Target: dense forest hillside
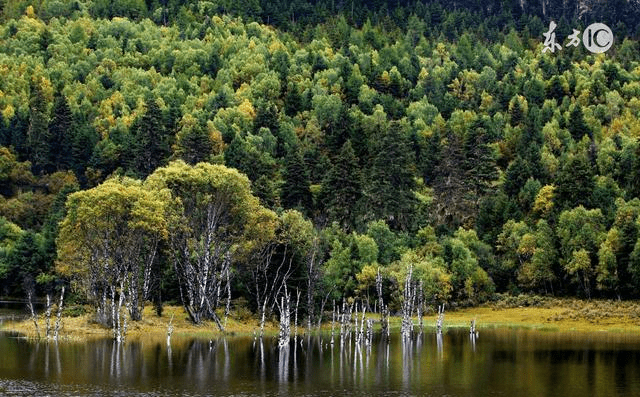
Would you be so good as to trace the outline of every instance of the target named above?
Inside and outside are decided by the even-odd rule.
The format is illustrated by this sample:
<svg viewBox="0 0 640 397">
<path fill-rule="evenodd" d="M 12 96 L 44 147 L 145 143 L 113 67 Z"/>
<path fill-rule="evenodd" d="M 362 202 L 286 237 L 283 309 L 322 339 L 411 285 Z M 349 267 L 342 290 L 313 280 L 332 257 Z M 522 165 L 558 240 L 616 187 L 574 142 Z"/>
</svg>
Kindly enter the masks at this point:
<svg viewBox="0 0 640 397">
<path fill-rule="evenodd" d="M 1 1 L 0 50 L 0 295 L 45 294 L 71 282 L 76 300 L 93 302 L 108 324 L 107 302 L 121 295 L 135 320 L 144 301 L 182 300 L 194 323 L 211 316 L 227 297 L 269 316 L 283 294 L 301 293 L 307 314 L 347 298 L 399 308 L 408 274 L 428 305 L 444 302 L 477 303 L 491 298 L 495 292 L 637 298 L 640 285 L 640 52 L 637 39 L 640 10 L 637 1 L 508 1 L 410 2 L 404 1 L 230 2 L 226 1 Z M 613 47 L 602 55 L 563 45 L 573 31 L 594 22 L 607 22 L 616 36 Z M 544 51 L 544 35 L 555 20 L 559 51 Z"/>
</svg>

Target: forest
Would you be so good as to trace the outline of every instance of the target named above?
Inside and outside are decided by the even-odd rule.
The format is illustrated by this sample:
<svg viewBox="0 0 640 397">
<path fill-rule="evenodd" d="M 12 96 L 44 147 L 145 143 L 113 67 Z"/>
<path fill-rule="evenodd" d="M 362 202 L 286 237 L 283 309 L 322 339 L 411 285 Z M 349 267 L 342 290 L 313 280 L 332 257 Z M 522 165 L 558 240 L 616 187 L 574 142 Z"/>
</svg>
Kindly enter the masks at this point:
<svg viewBox="0 0 640 397">
<path fill-rule="evenodd" d="M 192 321 L 219 320 L 216 311 L 242 306 L 263 319 L 275 315 L 282 295 L 298 296 L 309 324 L 336 302 L 359 301 L 373 309 L 380 299 L 399 312 L 406 288 L 419 289 L 425 306 L 480 304 L 502 294 L 532 293 L 589 298 L 639 299 L 640 284 L 640 6 L 634 1 L 424 1 L 280 1 L 0 0 L 0 297 L 44 296 L 71 286 L 71 301 L 94 306 L 98 322 L 115 322 L 114 305 L 125 306 L 132 320 L 140 319 L 145 302 L 152 302 L 160 315 L 164 301 L 181 304 Z M 544 39 L 552 20 L 559 44 L 594 21 L 608 24 L 616 37 L 612 49 L 596 55 L 579 46 L 544 52 Z"/>
</svg>

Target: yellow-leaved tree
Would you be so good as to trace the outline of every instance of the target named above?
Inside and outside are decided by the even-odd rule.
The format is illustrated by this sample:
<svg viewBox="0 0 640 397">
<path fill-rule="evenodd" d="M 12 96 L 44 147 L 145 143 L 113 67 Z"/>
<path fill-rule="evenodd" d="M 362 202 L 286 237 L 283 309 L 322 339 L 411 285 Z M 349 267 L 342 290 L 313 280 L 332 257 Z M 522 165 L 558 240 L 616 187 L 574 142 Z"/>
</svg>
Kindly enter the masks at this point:
<svg viewBox="0 0 640 397">
<path fill-rule="evenodd" d="M 165 206 L 169 199 L 168 190 L 148 190 L 140 181 L 128 178 L 113 178 L 94 188 L 70 195 L 66 203 L 67 215 L 61 223 L 57 243 L 58 251 L 57 270 L 60 274 L 69 276 L 94 304 L 97 310 L 97 319 L 100 323 L 113 327 L 116 339 L 121 337 L 124 318 L 121 314 L 122 304 L 126 306 L 133 320 L 141 320 L 143 303 L 149 296 L 151 275 L 160 241 L 167 237 L 167 225 L 165 217 Z"/>
<path fill-rule="evenodd" d="M 201 163 L 191 166 L 181 161 L 177 161 L 156 170 L 146 181 L 145 186 L 160 191 L 168 189 L 172 196 L 166 208 L 169 253 L 178 281 L 183 305 L 191 320 L 197 324 L 205 320 L 214 320 L 222 331 L 223 327 L 215 311 L 220 305 L 222 295 L 228 290 L 229 276 L 234 256 L 250 237 L 255 235 L 254 228 L 258 230 L 264 226 L 269 227 L 276 215 L 260 205 L 258 199 L 252 195 L 248 178 L 236 170 L 220 165 Z"/>
</svg>

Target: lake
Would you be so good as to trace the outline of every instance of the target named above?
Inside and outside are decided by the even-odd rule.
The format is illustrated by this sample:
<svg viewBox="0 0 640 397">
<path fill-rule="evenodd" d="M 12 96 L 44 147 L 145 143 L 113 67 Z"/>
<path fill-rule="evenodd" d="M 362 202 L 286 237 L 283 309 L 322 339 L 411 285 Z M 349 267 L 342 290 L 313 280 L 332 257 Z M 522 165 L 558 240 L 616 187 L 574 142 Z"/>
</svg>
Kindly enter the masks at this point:
<svg viewBox="0 0 640 397">
<path fill-rule="evenodd" d="M 267 337 L 262 343 L 252 337 L 231 337 L 213 340 L 201 340 L 175 336 L 169 349 L 164 340 L 132 340 L 120 345 L 109 339 L 80 343 L 68 342 L 35 342 L 7 333 L 0 333 L 0 396 L 317 396 L 350 395 L 411 396 L 640 396 L 640 337 L 621 334 L 572 334 L 512 329 L 481 329 L 478 338 L 473 338 L 464 329 L 448 329 L 440 338 L 431 330 L 406 342 L 396 333 L 389 342 L 377 335 L 369 346 L 344 343 L 336 336 L 333 346 L 330 336 L 294 339 L 288 348 L 280 350 L 276 340 Z"/>
</svg>

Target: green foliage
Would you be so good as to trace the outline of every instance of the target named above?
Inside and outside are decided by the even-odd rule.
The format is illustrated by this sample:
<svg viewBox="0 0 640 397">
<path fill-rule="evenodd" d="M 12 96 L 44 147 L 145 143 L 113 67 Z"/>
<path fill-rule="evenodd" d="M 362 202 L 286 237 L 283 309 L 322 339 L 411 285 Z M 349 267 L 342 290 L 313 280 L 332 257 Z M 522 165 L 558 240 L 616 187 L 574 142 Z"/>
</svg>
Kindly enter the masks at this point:
<svg viewBox="0 0 640 397">
<path fill-rule="evenodd" d="M 363 195 L 362 190 L 362 178 L 359 169 L 358 159 L 356 157 L 351 142 L 347 141 L 342 147 L 339 153 L 334 160 L 332 166 L 322 184 L 321 200 L 329 216 L 329 220 L 338 222 L 345 230 L 350 230 L 355 229 L 356 222 L 358 215 L 358 209 L 359 201 Z"/>
<path fill-rule="evenodd" d="M 24 267 L 49 277 L 60 219 L 66 219 L 62 201 L 76 188 L 89 192 L 115 176 L 148 177 L 158 170 L 191 193 L 172 191 L 195 206 L 206 202 L 212 188 L 201 174 L 217 173 L 234 182 L 251 207 L 272 221 L 261 224 L 281 260 L 287 243 L 302 247 L 295 255 L 295 286 L 306 285 L 301 265 L 310 240 L 307 222 L 323 232 L 317 259 L 325 264 L 320 286 L 339 285 L 336 294 L 347 297 L 372 293 L 371 282 L 380 266 L 386 285 L 392 286 L 411 265 L 429 295 L 443 299 L 482 301 L 492 290 L 635 297 L 640 284 L 637 201 L 640 191 L 640 122 L 640 72 L 636 38 L 631 29 L 604 58 L 578 53 L 541 54 L 542 34 L 546 27 L 531 4 L 420 2 L 283 2 L 279 1 L 149 2 L 138 0 L 60 2 L 0 1 L 0 213 L 12 231 L 0 239 L 0 261 L 5 277 L 20 263 L 7 262 L 20 239 L 32 237 L 18 248 L 36 259 Z M 580 17 L 634 27 L 638 14 L 631 2 L 608 7 L 597 5 L 581 11 Z M 577 8 L 548 6 L 545 17 L 571 21 Z M 244 236 L 238 254 L 266 241 Z M 203 180 L 190 185 L 172 172 L 179 170 Z M 246 295 L 245 279 L 233 284 L 234 294 Z M 246 180 L 228 169 L 216 168 L 223 163 L 246 175 Z M 262 207 L 280 213 L 276 221 Z M 306 237 L 294 240 L 291 229 Z M 206 186 L 199 197 L 194 186 Z M 178 299 L 177 285 L 169 298 Z"/>
</svg>

